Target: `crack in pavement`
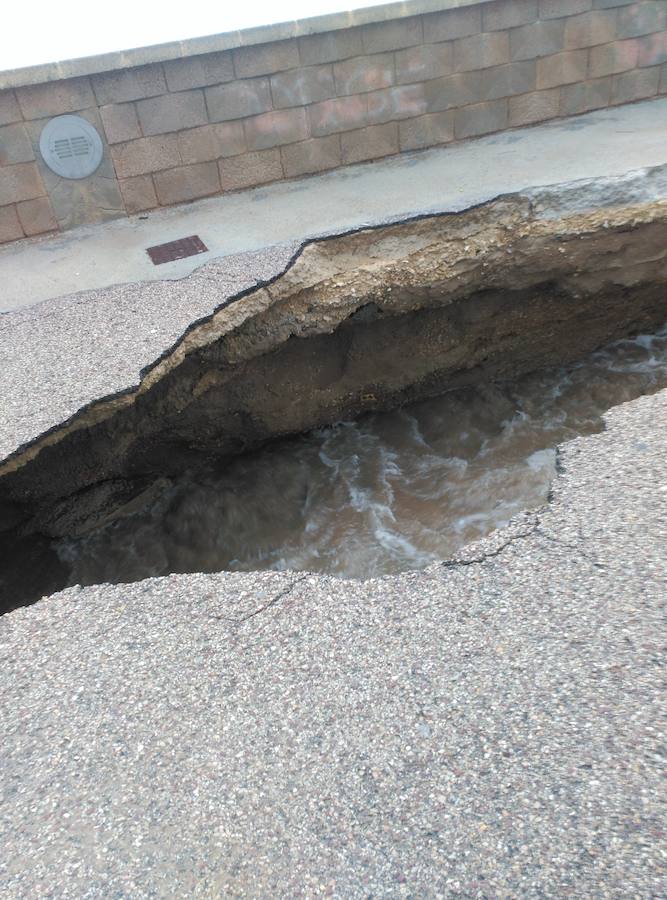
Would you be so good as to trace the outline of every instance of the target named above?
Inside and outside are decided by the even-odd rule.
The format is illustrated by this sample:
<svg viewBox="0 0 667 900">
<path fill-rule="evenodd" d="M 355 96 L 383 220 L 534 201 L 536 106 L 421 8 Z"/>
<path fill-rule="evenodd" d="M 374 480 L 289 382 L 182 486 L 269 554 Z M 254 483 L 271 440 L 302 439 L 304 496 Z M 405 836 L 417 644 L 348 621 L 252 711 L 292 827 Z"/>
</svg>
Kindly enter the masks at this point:
<svg viewBox="0 0 667 900">
<path fill-rule="evenodd" d="M 310 573 L 305 573 L 294 580 L 285 588 L 268 601 L 267 603 L 245 616 L 238 618 L 217 615 L 213 615 L 211 618 L 227 622 L 238 625 L 241 625 L 273 607 L 288 596 L 297 585 L 309 577 Z"/>
</svg>

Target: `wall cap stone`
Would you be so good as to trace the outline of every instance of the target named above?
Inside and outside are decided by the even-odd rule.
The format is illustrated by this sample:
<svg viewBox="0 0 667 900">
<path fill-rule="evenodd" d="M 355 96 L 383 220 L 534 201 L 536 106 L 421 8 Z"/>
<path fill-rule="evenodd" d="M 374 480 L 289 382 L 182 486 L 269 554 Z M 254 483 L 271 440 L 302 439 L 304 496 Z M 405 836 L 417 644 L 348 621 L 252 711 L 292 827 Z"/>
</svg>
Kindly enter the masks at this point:
<svg viewBox="0 0 667 900">
<path fill-rule="evenodd" d="M 404 0 L 404 1 L 317 16 L 173 42 L 9 70 L 0 71 L 0 90 L 49 82 L 180 59 L 227 50 L 350 28 L 358 26 L 481 4 L 491 0 Z"/>
</svg>

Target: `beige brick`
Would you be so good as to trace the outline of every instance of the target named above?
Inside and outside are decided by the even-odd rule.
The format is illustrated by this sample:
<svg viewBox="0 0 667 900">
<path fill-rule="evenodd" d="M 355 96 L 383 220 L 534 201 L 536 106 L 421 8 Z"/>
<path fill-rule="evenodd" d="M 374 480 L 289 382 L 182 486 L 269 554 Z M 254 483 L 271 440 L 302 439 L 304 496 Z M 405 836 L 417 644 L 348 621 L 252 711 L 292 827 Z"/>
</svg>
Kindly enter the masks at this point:
<svg viewBox="0 0 667 900">
<path fill-rule="evenodd" d="M 32 143 L 23 124 L 18 123 L 0 127 L 0 166 L 5 166 L 17 163 L 28 162 L 35 159 Z"/>
<path fill-rule="evenodd" d="M 425 93 L 424 84 L 415 84 L 388 88 L 368 95 L 368 121 L 372 124 L 377 124 L 422 116 L 427 110 L 427 104 Z"/>
<path fill-rule="evenodd" d="M 360 27 L 332 32 L 303 36 L 298 39 L 298 44 L 301 61 L 304 65 L 332 62 L 360 55 L 364 53 Z"/>
<path fill-rule="evenodd" d="M 336 93 L 332 65 L 322 65 L 320 66 L 308 66 L 287 72 L 279 73 L 271 77 L 271 91 L 275 108 L 279 109 L 305 105 L 334 97 Z"/>
<path fill-rule="evenodd" d="M 178 133 L 178 146 L 183 164 L 189 165 L 241 154 L 246 151 L 245 135 L 242 121 L 238 120 L 230 122 L 204 126 Z"/>
<path fill-rule="evenodd" d="M 396 80 L 397 84 L 407 84 L 429 80 L 451 74 L 454 70 L 454 63 L 453 42 L 437 44 L 426 44 L 399 51 L 395 54 Z"/>
<path fill-rule="evenodd" d="M 100 112 L 108 144 L 117 143 L 132 140 L 142 136 L 134 104 L 130 103 L 114 104 L 101 107 Z"/>
<path fill-rule="evenodd" d="M 221 188 L 218 168 L 216 162 L 208 162 L 199 164 L 171 169 L 156 173 L 153 177 L 155 188 L 160 205 L 171 205 L 219 193 Z"/>
<path fill-rule="evenodd" d="M 37 166 L 33 161 L 0 168 L 0 206 L 27 200 L 47 195 Z"/>
<path fill-rule="evenodd" d="M 351 130 L 367 124 L 368 120 L 368 100 L 366 94 L 333 99 L 312 105 L 308 109 L 312 136 L 325 136 L 333 133 Z"/>
<path fill-rule="evenodd" d="M 280 150 L 276 149 L 249 153 L 239 156 L 219 161 L 220 176 L 223 190 L 235 190 L 247 188 L 282 179 L 283 175 Z"/>
<path fill-rule="evenodd" d="M 125 143 L 113 145 L 110 149 L 116 172 L 119 178 L 125 178 L 171 168 L 181 164 L 177 138 L 176 134 L 143 138 Z"/>
<path fill-rule="evenodd" d="M 428 14 L 424 16 L 424 28 L 425 40 L 436 43 L 452 40 L 481 32 L 482 28 L 482 15 L 481 6 L 473 6 Z"/>
<path fill-rule="evenodd" d="M 420 16 L 410 17 L 369 24 L 362 28 L 362 39 L 365 53 L 378 53 L 402 48 L 422 43 L 423 35 L 422 20 Z"/>
<path fill-rule="evenodd" d="M 482 94 L 482 75 L 481 71 L 457 74 L 424 83 L 424 89 L 428 113 L 439 112 L 476 103 L 483 99 Z"/>
<path fill-rule="evenodd" d="M 206 103 L 211 121 L 218 122 L 242 118 L 263 113 L 272 108 L 272 104 L 269 81 L 266 77 L 251 80 L 234 82 L 205 89 Z"/>
<path fill-rule="evenodd" d="M 509 33 L 505 32 L 493 32 L 475 35 L 457 40 L 454 47 L 455 61 L 455 67 L 458 72 L 471 71 L 494 66 L 501 65 L 510 61 Z"/>
<path fill-rule="evenodd" d="M 562 19 L 552 19 L 554 20 L 541 21 L 515 29 L 510 32 L 510 48 L 512 61 L 534 59 L 555 54 L 564 50 L 564 36 L 566 20 Z"/>
<path fill-rule="evenodd" d="M 510 98 L 509 103 L 509 126 L 520 126 L 542 121 L 559 116 L 560 96 L 560 88 L 550 90 L 534 92 Z"/>
<path fill-rule="evenodd" d="M 282 148 L 281 153 L 284 172 L 286 177 L 293 177 L 332 169 L 342 165 L 341 147 L 339 134 L 321 138 L 316 138 Z"/>
<path fill-rule="evenodd" d="M 579 114 L 590 110 L 606 108 L 610 104 L 611 90 L 611 77 L 606 77 L 561 87 L 561 114 L 566 116 Z"/>
<path fill-rule="evenodd" d="M 233 58 L 234 68 L 237 78 L 249 78 L 261 75 L 271 74 L 284 70 L 295 68 L 300 65 L 298 49 L 296 39 L 280 41 L 240 48 L 233 50 Z"/>
<path fill-rule="evenodd" d="M 482 26 L 484 31 L 502 30 L 519 26 L 536 21 L 538 14 L 538 0 L 496 0 L 496 2 L 485 4 L 482 8 Z"/>
<path fill-rule="evenodd" d="M 4 243 L 24 237 L 24 233 L 19 220 L 15 206 L 12 205 L 8 206 L 0 207 L 0 243 Z"/>
<path fill-rule="evenodd" d="M 234 72 L 231 52 L 227 51 L 189 57 L 184 59 L 167 61 L 163 65 L 169 91 L 181 91 L 223 83 L 234 79 Z"/>
<path fill-rule="evenodd" d="M 481 70 L 479 74 L 479 86 L 476 92 L 478 100 L 493 100 L 534 91 L 536 87 L 536 62 L 532 60 L 526 60 L 488 69 Z"/>
<path fill-rule="evenodd" d="M 663 0 L 644 0 L 644 2 L 634 3 L 630 6 L 622 8 L 617 10 L 617 37 L 621 39 L 635 37 L 661 31 L 667 28 L 667 3 Z"/>
<path fill-rule="evenodd" d="M 334 74 L 336 90 L 339 96 L 357 94 L 377 90 L 392 85 L 394 81 L 394 58 L 392 53 L 364 57 L 360 57 L 334 64 Z"/>
<path fill-rule="evenodd" d="M 595 47 L 590 50 L 589 76 L 593 78 L 626 71 L 633 68 L 637 65 L 638 53 L 638 44 L 636 39 L 619 42 L 615 42 Z"/>
<path fill-rule="evenodd" d="M 597 10 L 574 16 L 565 20 L 564 43 L 565 49 L 577 49 L 595 46 L 613 41 L 616 36 L 616 10 Z"/>
<path fill-rule="evenodd" d="M 41 197 L 36 199 L 20 202 L 17 206 L 18 215 L 25 234 L 31 236 L 58 230 L 58 224 L 48 197 Z"/>
<path fill-rule="evenodd" d="M 343 164 L 349 164 L 366 160 L 382 158 L 399 152 L 398 123 L 389 123 L 382 125 L 377 125 L 341 134 L 341 145 Z"/>
<path fill-rule="evenodd" d="M 613 76 L 612 81 L 612 87 L 611 102 L 615 104 L 625 103 L 652 97 L 658 94 L 660 75 L 660 67 L 656 67 L 637 69 Z"/>
<path fill-rule="evenodd" d="M 399 145 L 402 152 L 430 147 L 451 142 L 454 138 L 454 111 L 447 111 L 438 113 L 424 115 L 414 119 L 399 122 Z"/>
<path fill-rule="evenodd" d="M 667 32 L 661 32 L 637 39 L 639 51 L 638 60 L 638 65 L 642 67 L 657 65 L 667 62 Z"/>
<path fill-rule="evenodd" d="M 119 180 L 119 184 L 125 207 L 128 214 L 135 214 L 142 211 L 156 208 L 159 204 L 151 175 L 142 175 L 134 177 Z"/>
<path fill-rule="evenodd" d="M 207 124 L 208 120 L 203 91 L 199 90 L 193 90 L 171 94 L 166 94 L 153 98 L 138 101 L 136 105 L 139 119 L 144 136 L 149 136 L 177 131 Z"/>
<path fill-rule="evenodd" d="M 540 19 L 559 18 L 585 12 L 591 9 L 593 5 L 592 0 L 539 0 L 539 7 L 538 14 Z"/>
<path fill-rule="evenodd" d="M 99 104 L 104 105 L 130 101 L 158 95 L 167 92 L 167 87 L 161 65 L 156 64 L 131 69 L 102 73 L 92 76 L 92 85 Z"/>
<path fill-rule="evenodd" d="M 9 90 L 0 91 L 0 125 L 3 125 L 19 121 L 23 118 L 14 92 L 15 91 Z"/>
<path fill-rule="evenodd" d="M 481 103 L 455 110 L 455 138 L 460 139 L 477 136 L 502 130 L 508 127 L 508 100 L 499 100 Z"/>
<path fill-rule="evenodd" d="M 302 141 L 309 137 L 307 115 L 305 109 L 301 108 L 271 111 L 246 120 L 244 124 L 247 147 L 249 151 L 263 150 L 282 145 Z"/>
<path fill-rule="evenodd" d="M 587 74 L 588 60 L 588 50 L 576 50 L 564 52 L 537 60 L 537 89 L 541 90 L 561 85 L 585 80 Z"/>
<path fill-rule="evenodd" d="M 78 111 L 95 105 L 95 99 L 88 78 L 76 78 L 66 80 L 22 87 L 16 90 L 17 98 L 24 117 L 28 119 L 38 119 Z"/>
</svg>

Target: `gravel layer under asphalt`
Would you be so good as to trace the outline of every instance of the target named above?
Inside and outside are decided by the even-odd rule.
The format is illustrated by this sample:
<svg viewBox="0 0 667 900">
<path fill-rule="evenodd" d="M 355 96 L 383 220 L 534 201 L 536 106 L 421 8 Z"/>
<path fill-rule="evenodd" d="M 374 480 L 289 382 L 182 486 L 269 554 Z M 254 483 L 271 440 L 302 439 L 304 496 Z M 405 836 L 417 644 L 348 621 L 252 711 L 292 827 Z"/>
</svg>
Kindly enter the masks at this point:
<svg viewBox="0 0 667 900">
<path fill-rule="evenodd" d="M 551 504 L 536 513 L 528 513 L 450 562 L 399 577 L 357 583 L 290 572 L 175 576 L 133 584 L 69 590 L 0 619 L 0 661 L 3 690 L 0 831 L 0 894 L 3 898 L 294 897 L 660 897 L 666 895 L 663 660 L 667 530 L 667 450 L 665 443 L 666 391 L 616 408 L 608 415 L 608 431 L 565 444 Z"/>
</svg>

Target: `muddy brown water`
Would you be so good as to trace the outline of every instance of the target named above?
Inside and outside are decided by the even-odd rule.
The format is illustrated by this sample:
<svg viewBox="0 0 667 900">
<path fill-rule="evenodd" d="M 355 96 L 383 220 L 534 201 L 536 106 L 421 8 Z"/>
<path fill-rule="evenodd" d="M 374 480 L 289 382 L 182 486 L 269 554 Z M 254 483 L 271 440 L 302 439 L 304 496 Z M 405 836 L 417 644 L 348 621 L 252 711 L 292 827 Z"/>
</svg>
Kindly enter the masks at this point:
<svg viewBox="0 0 667 900">
<path fill-rule="evenodd" d="M 298 438 L 277 443 L 255 453 L 164 484 L 151 506 L 82 538 L 59 543 L 57 552 L 71 569 L 70 584 L 132 581 L 173 572 L 273 569 L 305 570 L 361 579 L 419 568 L 452 555 L 458 548 L 506 524 L 518 511 L 543 505 L 556 470 L 556 445 L 573 437 L 602 429 L 601 415 L 610 407 L 667 386 L 667 325 L 657 333 L 616 342 L 573 366 L 536 372 L 513 383 L 457 391 L 389 413 L 369 415 L 355 422 L 343 422 Z"/>
</svg>

